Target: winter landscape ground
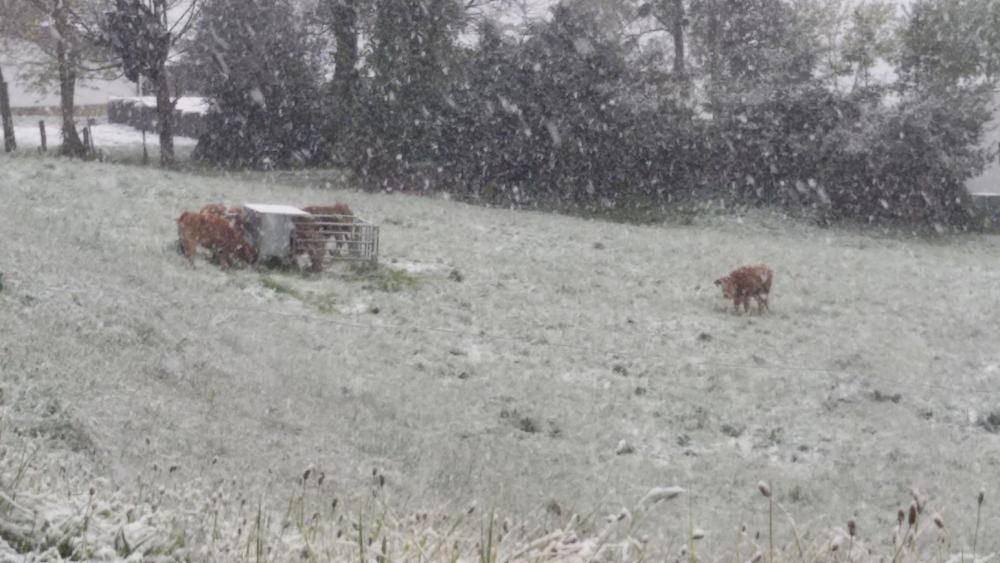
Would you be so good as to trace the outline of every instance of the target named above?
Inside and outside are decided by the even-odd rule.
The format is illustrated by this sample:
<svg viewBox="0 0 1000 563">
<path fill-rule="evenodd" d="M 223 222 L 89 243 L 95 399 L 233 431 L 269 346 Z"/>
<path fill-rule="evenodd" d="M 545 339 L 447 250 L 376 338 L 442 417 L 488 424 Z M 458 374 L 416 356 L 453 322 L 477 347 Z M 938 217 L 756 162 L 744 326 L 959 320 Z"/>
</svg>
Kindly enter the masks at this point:
<svg viewBox="0 0 1000 563">
<path fill-rule="evenodd" d="M 28 155 L 0 158 L 0 381 L 4 414 L 2 466 L 4 558 L 20 561 L 18 539 L 51 527 L 90 546 L 93 558 L 168 552 L 195 560 L 252 559 L 266 528 L 271 559 L 299 560 L 310 536 L 279 533 L 302 497 L 302 521 L 338 510 L 353 514 L 382 509 L 403 516 L 461 514 L 474 502 L 479 510 L 465 520 L 474 537 L 489 513 L 522 525 L 521 540 L 574 526 L 579 538 L 597 536 L 606 516 L 630 510 L 628 534 L 651 555 L 679 554 L 691 527 L 705 531 L 700 550 L 717 558 L 748 559 L 768 541 L 768 508 L 756 485 L 767 480 L 807 546 L 823 556 L 849 519 L 857 521 L 858 543 L 891 560 L 897 509 L 909 507 L 912 486 L 922 490 L 947 527 L 925 534 L 931 560 L 971 555 L 979 490 L 987 491 L 977 553 L 1000 550 L 1000 513 L 995 509 L 1000 471 L 1000 322 L 1000 237 L 973 235 L 926 239 L 878 232 L 815 228 L 770 214 L 695 216 L 690 224 L 626 225 L 533 212 L 479 208 L 442 198 L 356 192 L 340 174 L 204 176 Z M 301 204 L 342 201 L 383 228 L 379 269 L 342 268 L 316 276 L 248 269 L 226 273 L 200 259 L 193 268 L 176 252 L 176 216 L 215 201 Z M 711 282 L 738 264 L 764 261 L 776 271 L 770 315 L 734 316 Z M 638 519 L 636 503 L 654 487 L 683 486 L 685 496 Z M 330 517 L 329 545 L 357 547 L 357 528 Z M 775 542 L 796 562 L 793 529 L 781 512 Z M 429 526 L 439 542 L 450 525 Z M 178 531 L 186 521 L 199 533 Z"/>
</svg>

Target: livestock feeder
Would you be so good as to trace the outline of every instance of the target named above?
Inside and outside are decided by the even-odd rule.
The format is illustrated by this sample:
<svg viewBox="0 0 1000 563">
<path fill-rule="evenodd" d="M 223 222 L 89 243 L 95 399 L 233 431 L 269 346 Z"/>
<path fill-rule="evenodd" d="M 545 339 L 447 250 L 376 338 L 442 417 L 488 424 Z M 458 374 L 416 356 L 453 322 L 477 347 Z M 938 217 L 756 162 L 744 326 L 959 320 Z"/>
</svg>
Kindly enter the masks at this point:
<svg viewBox="0 0 1000 563">
<path fill-rule="evenodd" d="M 379 227 L 355 215 L 341 214 L 315 214 L 291 205 L 247 203 L 241 227 L 245 239 L 256 246 L 258 253 L 258 261 L 263 264 L 275 263 L 284 264 L 300 263 L 301 259 L 307 259 L 311 270 L 320 271 L 339 261 L 377 262 L 379 249 Z"/>
</svg>

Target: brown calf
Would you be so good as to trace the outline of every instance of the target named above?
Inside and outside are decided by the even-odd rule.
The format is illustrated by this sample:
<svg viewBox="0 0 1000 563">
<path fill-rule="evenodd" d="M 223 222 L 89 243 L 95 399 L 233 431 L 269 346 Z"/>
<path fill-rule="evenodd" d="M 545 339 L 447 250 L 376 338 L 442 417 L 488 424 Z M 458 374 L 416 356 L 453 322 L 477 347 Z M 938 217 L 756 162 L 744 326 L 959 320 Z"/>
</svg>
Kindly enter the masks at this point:
<svg viewBox="0 0 1000 563">
<path fill-rule="evenodd" d="M 738 268 L 725 277 L 715 280 L 714 284 L 722 288 L 723 296 L 727 299 L 733 299 L 734 307 L 738 312 L 741 302 L 745 312 L 749 312 L 749 301 L 752 296 L 756 300 L 758 313 L 768 310 L 768 299 L 774 273 L 765 264 L 751 265 Z"/>
<path fill-rule="evenodd" d="M 184 255 L 192 262 L 198 246 L 208 249 L 220 262 L 225 267 L 230 267 L 238 260 L 250 265 L 256 261 L 257 253 L 254 246 L 244 241 L 238 229 L 225 219 L 215 214 L 185 212 L 177 219 L 178 227 L 178 234 Z"/>
</svg>

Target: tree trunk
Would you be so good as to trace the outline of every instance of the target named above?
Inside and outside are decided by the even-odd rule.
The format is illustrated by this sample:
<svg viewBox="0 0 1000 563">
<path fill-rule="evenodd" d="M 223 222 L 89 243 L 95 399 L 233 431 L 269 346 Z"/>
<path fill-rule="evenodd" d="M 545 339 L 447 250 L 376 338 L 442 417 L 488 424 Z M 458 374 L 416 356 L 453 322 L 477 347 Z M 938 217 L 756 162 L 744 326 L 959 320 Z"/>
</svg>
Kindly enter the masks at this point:
<svg viewBox="0 0 1000 563">
<path fill-rule="evenodd" d="M 719 86 L 722 79 L 721 72 L 719 37 L 721 32 L 720 17 L 718 5 L 718 0 L 710 0 L 707 7 L 708 11 L 708 39 L 706 47 L 708 52 L 708 72 L 712 90 L 714 90 Z"/>
<path fill-rule="evenodd" d="M 174 104 L 171 100 L 168 74 L 166 63 L 169 56 L 171 42 L 167 28 L 167 0 L 153 0 L 153 10 L 166 35 L 164 43 L 157 46 L 162 50 L 158 53 L 155 76 L 150 77 L 154 80 L 156 91 L 157 118 L 159 125 L 160 153 L 160 162 L 162 167 L 167 168 L 175 165 L 174 144 Z"/>
<path fill-rule="evenodd" d="M 684 80 L 686 72 L 685 69 L 685 39 L 684 35 L 685 15 L 683 0 L 673 0 L 673 20 L 672 31 L 674 46 L 674 59 L 673 70 L 675 75 L 678 80 Z"/>
<path fill-rule="evenodd" d="M 352 119 L 355 109 L 355 96 L 357 89 L 358 74 L 356 68 L 358 60 L 358 31 L 357 27 L 358 11 L 357 0 L 329 0 L 331 6 L 332 26 L 336 43 L 335 70 L 331 85 L 332 95 L 331 121 L 329 135 L 336 149 L 341 149 L 352 131 Z"/>
<path fill-rule="evenodd" d="M 167 71 L 164 64 L 156 75 L 156 95 L 157 117 L 159 128 L 160 150 L 160 165 L 165 168 L 173 166 L 175 162 L 173 134 L 174 126 L 173 120 L 174 106 L 171 100 Z"/>
<path fill-rule="evenodd" d="M 4 79 L 2 69 L 0 69 L 0 119 L 2 119 L 4 142 L 4 148 L 5 152 L 11 152 L 16 150 L 16 142 L 15 138 L 7 84 Z"/>
<path fill-rule="evenodd" d="M 76 54 L 72 49 L 68 49 L 66 41 L 72 32 L 68 23 L 61 3 L 57 3 L 53 13 L 53 17 L 57 34 L 56 48 L 60 89 L 60 100 L 63 123 L 62 128 L 62 135 L 63 143 L 61 149 L 61 154 L 73 157 L 82 157 L 86 155 L 86 149 L 79 136 L 75 126 L 75 104 Z"/>
</svg>

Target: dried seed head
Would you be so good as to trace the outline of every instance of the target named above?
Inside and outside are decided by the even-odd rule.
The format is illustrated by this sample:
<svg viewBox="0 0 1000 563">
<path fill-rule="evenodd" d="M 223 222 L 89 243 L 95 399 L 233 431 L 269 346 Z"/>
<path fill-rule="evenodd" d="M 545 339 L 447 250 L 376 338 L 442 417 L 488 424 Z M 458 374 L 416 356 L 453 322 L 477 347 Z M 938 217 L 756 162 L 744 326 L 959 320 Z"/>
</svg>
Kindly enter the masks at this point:
<svg viewBox="0 0 1000 563">
<path fill-rule="evenodd" d="M 764 497 L 769 498 L 771 497 L 771 490 L 768 484 L 761 480 L 758 484 L 758 489 Z"/>
<path fill-rule="evenodd" d="M 312 468 L 310 467 L 304 471 L 302 478 L 303 482 L 308 481 L 309 478 L 312 472 Z"/>
<path fill-rule="evenodd" d="M 623 507 L 622 511 L 616 514 L 610 514 L 604 518 L 607 523 L 612 523 L 624 520 L 627 516 L 627 512 Z"/>
<path fill-rule="evenodd" d="M 661 501 L 667 501 L 672 500 L 685 493 L 685 489 L 675 486 L 669 487 L 654 487 L 639 501 L 639 505 L 645 506 L 654 504 Z"/>
<path fill-rule="evenodd" d="M 980 507 L 984 503 L 984 499 L 985 495 L 984 490 L 981 489 L 978 494 L 977 502 Z"/>
<path fill-rule="evenodd" d="M 917 516 L 918 511 L 916 503 L 911 503 L 909 508 L 908 523 L 910 527 L 915 526 L 916 522 Z"/>
<path fill-rule="evenodd" d="M 856 524 L 854 520 L 849 520 L 847 524 L 848 533 L 851 538 L 854 538 L 856 535 Z"/>
<path fill-rule="evenodd" d="M 898 523 L 901 526 L 906 518 L 904 510 L 900 508 L 897 513 L 897 517 Z"/>
<path fill-rule="evenodd" d="M 750 563 L 759 563 L 762 561 L 763 557 L 763 553 L 758 551 L 751 560 Z"/>
<path fill-rule="evenodd" d="M 944 529 L 944 522 L 942 517 L 939 513 L 935 513 L 932 518 L 936 526 L 940 529 Z"/>
<path fill-rule="evenodd" d="M 911 496 L 913 497 L 916 508 L 918 513 L 922 513 L 927 501 L 927 496 L 918 489 L 914 487 L 911 491 Z"/>
<path fill-rule="evenodd" d="M 705 529 L 698 528 L 694 528 L 692 532 L 692 540 L 699 540 L 703 539 L 706 535 Z"/>
</svg>

